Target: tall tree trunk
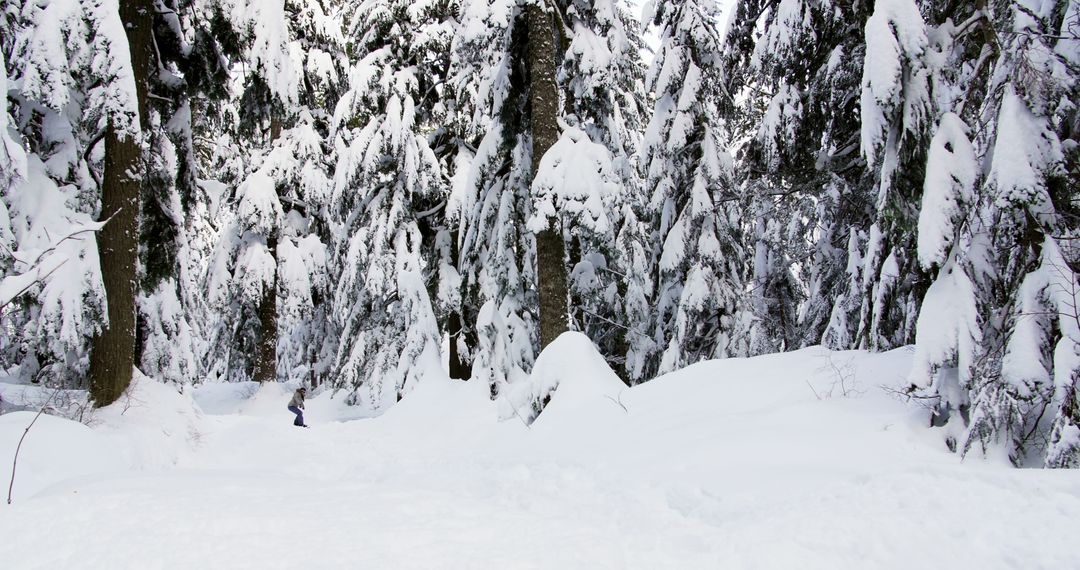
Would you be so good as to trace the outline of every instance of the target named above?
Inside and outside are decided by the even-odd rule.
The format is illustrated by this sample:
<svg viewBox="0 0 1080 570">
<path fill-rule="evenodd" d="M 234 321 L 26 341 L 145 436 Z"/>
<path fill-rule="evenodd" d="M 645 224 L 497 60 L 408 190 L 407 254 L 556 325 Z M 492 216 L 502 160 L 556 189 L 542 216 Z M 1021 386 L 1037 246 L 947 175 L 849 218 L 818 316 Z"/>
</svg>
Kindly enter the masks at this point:
<svg viewBox="0 0 1080 570">
<path fill-rule="evenodd" d="M 450 309 L 447 319 L 447 332 L 449 339 L 449 375 L 451 379 L 469 380 L 472 375 L 472 366 L 467 354 L 463 354 L 459 349 L 458 342 L 464 340 L 467 346 L 474 346 L 471 336 L 465 327 L 465 323 L 462 315 L 467 301 L 463 292 L 459 307 Z M 459 255 L 459 248 L 458 243 L 459 231 L 455 229 L 450 232 L 450 259 L 457 263 Z"/>
<path fill-rule="evenodd" d="M 102 333 L 92 340 L 90 359 L 90 398 L 98 408 L 117 401 L 130 384 L 135 360 L 136 314 L 135 300 L 137 275 L 141 179 L 143 170 L 140 141 L 130 133 L 119 132 L 111 118 L 106 129 L 104 171 L 102 183 L 101 218 L 110 220 L 97 235 L 102 274 L 106 297 L 108 322 Z M 119 11 L 129 41 L 139 114 L 138 120 L 141 125 L 146 125 L 147 87 L 152 51 L 152 3 L 148 0 L 126 0 L 121 2 Z"/>
<path fill-rule="evenodd" d="M 258 346 L 258 354 L 254 365 L 253 376 L 255 381 L 262 382 L 272 382 L 277 380 L 276 354 L 278 337 L 277 324 L 277 302 L 276 272 L 277 262 L 276 251 L 278 243 L 278 228 L 274 228 L 267 238 L 267 247 L 275 265 L 275 272 L 271 283 L 264 288 L 262 298 L 258 310 L 258 315 L 260 326 L 260 334 Z M 282 128 L 281 120 L 277 115 L 277 111 L 272 111 L 272 116 L 270 122 L 270 139 L 271 145 L 277 140 L 280 135 Z"/>
<path fill-rule="evenodd" d="M 456 310 L 452 310 L 448 316 L 448 321 L 447 330 L 449 338 L 449 375 L 451 379 L 468 380 L 471 376 L 472 372 L 471 365 L 464 356 L 458 349 L 458 342 L 460 337 L 465 334 L 462 324 L 462 320 L 460 315 Z"/>
<path fill-rule="evenodd" d="M 276 359 L 277 339 L 276 274 L 275 279 L 264 288 L 262 299 L 258 309 L 258 315 L 260 326 L 260 336 L 258 346 L 258 354 L 254 366 L 253 377 L 257 382 L 271 382 L 277 380 Z M 276 232 L 267 238 L 267 246 L 276 263 L 276 249 L 278 240 Z"/>
<path fill-rule="evenodd" d="M 556 61 L 555 31 L 552 15 L 536 3 L 529 3 L 527 10 L 528 23 L 531 120 L 531 128 L 533 139 L 532 159 L 533 175 L 537 173 L 541 158 L 557 140 L 559 133 L 557 118 L 559 103 L 555 79 Z M 553 219 L 548 228 L 537 235 L 537 273 L 539 284 L 539 317 L 541 350 L 559 335 L 568 330 L 567 297 L 568 292 L 564 245 L 558 221 Z"/>
</svg>

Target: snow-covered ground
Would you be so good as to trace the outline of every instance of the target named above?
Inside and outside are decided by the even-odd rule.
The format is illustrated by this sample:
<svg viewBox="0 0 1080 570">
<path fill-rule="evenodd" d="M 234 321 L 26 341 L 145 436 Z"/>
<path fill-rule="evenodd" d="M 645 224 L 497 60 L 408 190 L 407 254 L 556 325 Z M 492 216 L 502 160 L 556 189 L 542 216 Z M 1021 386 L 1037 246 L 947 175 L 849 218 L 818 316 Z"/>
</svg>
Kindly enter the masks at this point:
<svg viewBox="0 0 1080 570">
<path fill-rule="evenodd" d="M 291 389 L 282 385 L 206 385 L 187 397 L 142 378 L 129 399 L 95 414 L 89 426 L 43 416 L 27 437 L 19 462 L 13 505 L 0 505 L 0 568 L 94 568 L 421 569 L 516 568 L 1080 568 L 1080 474 L 1065 471 L 1017 470 L 992 460 L 960 459 L 945 449 L 940 430 L 927 429 L 924 411 L 897 400 L 881 387 L 903 385 L 911 357 L 906 349 L 878 355 L 810 349 L 783 355 L 703 363 L 631 389 L 621 389 L 581 346 L 571 344 L 539 366 L 546 385 L 560 384 L 548 409 L 530 429 L 514 418 L 502 421 L 484 386 L 435 380 L 420 387 L 383 416 L 365 419 L 326 392 L 308 401 L 310 430 L 294 428 L 284 407 Z M 7 486 L 12 451 L 32 414 L 15 412 L 0 416 L 0 475 Z"/>
</svg>

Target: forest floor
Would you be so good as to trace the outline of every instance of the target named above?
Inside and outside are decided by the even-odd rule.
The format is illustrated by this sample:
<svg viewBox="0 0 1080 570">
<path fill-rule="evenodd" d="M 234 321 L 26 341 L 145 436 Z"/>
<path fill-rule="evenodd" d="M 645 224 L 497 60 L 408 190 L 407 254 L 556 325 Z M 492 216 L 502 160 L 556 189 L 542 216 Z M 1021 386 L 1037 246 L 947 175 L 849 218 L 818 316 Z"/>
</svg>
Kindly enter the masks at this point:
<svg viewBox="0 0 1080 570">
<path fill-rule="evenodd" d="M 365 418 L 326 392 L 308 401 L 309 429 L 295 428 L 285 406 L 291 389 L 284 385 L 208 385 L 185 397 L 144 378 L 129 399 L 92 417 L 89 426 L 45 415 L 28 434 L 19 460 L 13 505 L 0 505 L 0 565 L 7 570 L 100 568 L 105 569 L 445 569 L 988 568 L 1079 568 L 1076 539 L 1080 532 L 1080 473 L 1012 468 L 999 459 L 971 456 L 963 461 L 944 447 L 944 428 L 927 429 L 927 411 L 892 394 L 888 388 L 903 385 L 911 355 L 906 349 L 878 355 L 809 349 L 789 354 L 702 363 L 610 397 L 585 395 L 529 428 L 515 418 L 500 421 L 485 386 L 451 381 L 428 381 L 381 417 Z M 0 474 L 6 489 L 14 447 L 33 414 L 16 412 L 0 416 Z M 10 401 L 24 387 L 0 384 L 0 394 Z M 571 374 L 589 374 L 566 361 Z"/>
</svg>

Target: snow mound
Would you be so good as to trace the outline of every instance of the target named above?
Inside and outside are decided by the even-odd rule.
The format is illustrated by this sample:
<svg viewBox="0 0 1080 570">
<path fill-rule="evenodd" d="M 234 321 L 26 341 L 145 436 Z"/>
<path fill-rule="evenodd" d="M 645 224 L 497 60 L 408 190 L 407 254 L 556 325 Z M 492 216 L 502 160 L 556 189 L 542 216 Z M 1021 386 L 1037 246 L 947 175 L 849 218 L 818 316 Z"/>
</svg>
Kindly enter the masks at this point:
<svg viewBox="0 0 1080 570">
<path fill-rule="evenodd" d="M 291 416 L 287 409 L 288 404 L 297 386 L 286 383 L 268 382 L 257 386 L 247 399 L 238 405 L 238 412 L 244 415 L 267 417 L 268 416 Z"/>
<path fill-rule="evenodd" d="M 152 469 L 173 466 L 183 457 L 191 453 L 200 441 L 203 415 L 189 393 L 179 393 L 175 387 L 157 382 L 136 371 L 131 385 L 121 398 L 112 404 L 94 411 L 89 423 L 98 432 L 114 441 L 114 447 L 123 450 L 127 464 L 132 469 Z"/>
<path fill-rule="evenodd" d="M 88 476 L 112 470 L 123 461 L 122 453 L 88 427 L 78 422 L 42 414 L 27 433 L 26 429 L 34 419 L 36 412 L 22 411 L 0 416 L 0 456 L 3 460 L 0 476 L 5 484 L 11 481 L 12 462 L 20 437 L 26 434 L 19 454 L 13 490 L 13 501 L 29 498 L 43 489 L 67 479 Z"/>
<path fill-rule="evenodd" d="M 619 402 L 620 396 L 627 387 L 611 368 L 587 336 L 579 332 L 567 332 L 562 334 L 546 347 L 536 360 L 530 381 L 533 391 L 533 401 L 542 403 L 548 401 L 532 426 L 538 427 L 577 420 L 603 421 L 607 418 L 624 412 Z"/>
<path fill-rule="evenodd" d="M 493 404 L 490 398 L 490 389 L 484 380 L 452 380 L 444 375 L 431 374 L 425 381 L 421 382 L 398 403 L 386 411 L 383 415 L 390 423 L 403 426 L 436 425 L 454 421 L 481 419 L 489 423 L 494 422 L 496 417 Z"/>
<path fill-rule="evenodd" d="M 525 428 L 516 420 L 499 422 L 496 403 L 491 400 L 490 388 L 485 379 L 479 378 L 467 381 L 451 380 L 443 374 L 441 378 L 433 374 L 422 381 L 400 401 L 378 417 L 364 423 L 372 437 L 382 441 L 395 441 L 401 449 L 410 449 L 423 461 L 451 461 L 456 457 L 478 455 L 485 446 L 477 445 L 477 441 L 488 441 L 497 433 L 517 433 Z M 390 462 L 414 460 L 401 457 L 400 452 L 383 449 L 383 459 Z"/>
<path fill-rule="evenodd" d="M 201 384 L 195 387 L 192 395 L 201 410 L 207 414 L 218 415 L 226 415 L 238 413 L 241 406 L 259 390 L 259 383 L 252 381 L 247 382 L 218 382 Z"/>
</svg>

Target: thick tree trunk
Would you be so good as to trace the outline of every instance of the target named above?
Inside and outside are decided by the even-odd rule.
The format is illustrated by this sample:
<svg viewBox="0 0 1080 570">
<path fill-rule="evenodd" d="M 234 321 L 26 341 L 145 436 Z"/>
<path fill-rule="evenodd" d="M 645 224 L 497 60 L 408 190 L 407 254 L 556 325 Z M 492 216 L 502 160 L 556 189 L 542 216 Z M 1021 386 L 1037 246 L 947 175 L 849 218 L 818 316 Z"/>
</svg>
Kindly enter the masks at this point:
<svg viewBox="0 0 1080 570">
<path fill-rule="evenodd" d="M 530 3 L 527 9 L 529 25 L 529 50 L 531 129 L 533 137 L 532 162 L 534 177 L 543 154 L 556 142 L 559 135 L 557 120 L 559 101 L 555 79 L 556 61 L 555 31 L 552 15 L 536 4 Z M 567 277 L 565 263 L 565 248 L 557 220 L 552 220 L 549 228 L 537 235 L 537 272 L 539 284 L 540 338 L 541 348 L 545 347 L 559 335 L 568 329 L 567 304 Z"/>
<path fill-rule="evenodd" d="M 276 275 L 274 281 L 263 289 L 263 297 L 258 309 L 258 315 L 260 326 L 260 334 L 258 348 L 258 354 L 255 362 L 253 374 L 255 380 L 259 382 L 271 382 L 277 380 L 276 361 L 277 338 L 276 283 Z M 276 262 L 276 255 L 277 239 L 276 235 L 271 235 L 267 241 L 267 246 Z"/>
<path fill-rule="evenodd" d="M 468 380 L 471 376 L 472 372 L 471 365 L 464 356 L 459 352 L 457 344 L 461 336 L 465 334 L 463 329 L 461 315 L 456 311 L 451 311 L 448 316 L 448 321 L 447 330 L 449 338 L 449 376 L 453 379 Z"/>
<path fill-rule="evenodd" d="M 96 406 L 104 406 L 116 401 L 128 386 L 133 374 L 136 333 L 135 297 L 136 289 L 136 271 L 138 252 L 140 179 L 133 175 L 141 156 L 141 147 L 133 137 L 120 138 L 110 124 L 105 139 L 105 168 L 103 183 L 101 218 L 109 220 L 97 236 L 102 275 L 106 294 L 108 323 L 102 332 L 92 342 L 90 364 L 90 393 Z"/>
<path fill-rule="evenodd" d="M 461 314 L 467 301 L 463 293 L 460 307 L 449 311 L 446 330 L 449 338 L 449 376 L 453 379 L 467 380 L 471 378 L 472 374 L 471 362 L 467 355 L 462 353 L 458 347 L 458 342 L 464 340 L 467 346 L 472 346 L 474 334 L 466 330 L 466 323 Z M 455 229 L 451 232 L 450 241 L 450 259 L 457 263 L 459 256 L 459 248 L 458 243 L 459 231 Z"/>
<path fill-rule="evenodd" d="M 270 120 L 270 140 L 272 144 L 275 141 L 279 138 L 282 128 L 282 123 L 280 119 L 275 114 Z"/>
<path fill-rule="evenodd" d="M 106 297 L 108 322 L 102 333 L 93 339 L 90 357 L 90 396 L 96 407 L 106 406 L 117 400 L 130 385 L 135 359 L 136 322 L 135 302 L 137 275 L 141 180 L 143 169 L 140 141 L 129 133 L 120 133 L 110 119 L 105 138 L 105 153 L 100 218 L 109 220 L 97 235 L 102 274 Z M 120 16 L 125 26 L 129 42 L 138 102 L 140 124 L 146 125 L 146 98 L 152 42 L 152 4 L 147 0 L 126 0 L 120 3 Z"/>
<path fill-rule="evenodd" d="M 253 373 L 254 380 L 261 382 L 272 382 L 277 380 L 276 355 L 278 337 L 277 324 L 277 307 L 276 270 L 273 280 L 264 290 L 258 310 L 260 333 L 257 356 L 255 361 Z M 271 145 L 280 136 L 282 125 L 280 118 L 275 115 L 270 119 L 270 136 Z M 276 249 L 278 244 L 277 227 L 267 238 L 267 248 L 277 267 Z"/>
</svg>

